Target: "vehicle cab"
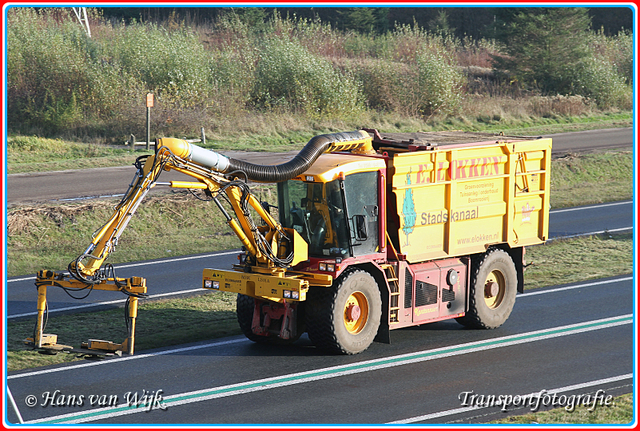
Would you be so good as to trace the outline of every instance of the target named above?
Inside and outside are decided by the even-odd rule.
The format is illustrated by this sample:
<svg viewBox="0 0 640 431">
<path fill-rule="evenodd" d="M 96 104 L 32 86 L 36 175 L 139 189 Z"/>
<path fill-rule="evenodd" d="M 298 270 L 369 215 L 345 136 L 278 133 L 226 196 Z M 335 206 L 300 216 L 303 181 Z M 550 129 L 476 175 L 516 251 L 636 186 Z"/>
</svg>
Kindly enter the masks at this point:
<svg viewBox="0 0 640 431">
<path fill-rule="evenodd" d="M 309 260 L 298 265 L 295 269 L 301 271 L 316 271 L 328 273 L 336 277 L 348 266 L 364 258 L 368 261 L 385 258 L 384 194 L 386 170 L 386 162 L 383 156 L 356 155 L 341 153 L 323 154 L 309 170 L 295 178 L 278 184 L 278 202 L 280 222 L 284 227 L 295 229 L 309 245 Z"/>
</svg>

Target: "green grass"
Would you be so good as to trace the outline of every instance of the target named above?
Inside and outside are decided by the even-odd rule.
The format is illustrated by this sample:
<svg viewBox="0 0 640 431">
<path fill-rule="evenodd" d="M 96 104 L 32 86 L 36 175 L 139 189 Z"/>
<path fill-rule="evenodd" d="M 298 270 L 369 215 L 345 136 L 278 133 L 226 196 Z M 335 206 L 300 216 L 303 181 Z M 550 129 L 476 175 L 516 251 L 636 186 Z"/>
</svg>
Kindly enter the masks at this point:
<svg viewBox="0 0 640 431">
<path fill-rule="evenodd" d="M 525 288 L 529 289 L 560 284 L 569 283 L 633 273 L 633 233 L 595 235 L 550 241 L 543 245 L 528 247 L 526 251 L 526 261 L 532 264 L 525 270 Z"/>
<path fill-rule="evenodd" d="M 195 297 L 156 301 L 142 300 L 139 310 L 136 335 L 136 351 L 170 346 L 176 344 L 206 340 L 240 333 L 235 317 L 235 295 L 215 292 Z M 633 239 L 631 234 L 605 235 L 550 242 L 548 245 L 528 248 L 527 260 L 535 263 L 525 271 L 525 284 L 527 288 L 532 288 L 630 273 L 632 269 L 632 255 Z M 57 333 L 59 343 L 79 347 L 80 343 L 90 338 L 105 339 L 119 343 L 123 341 L 126 335 L 122 309 L 107 311 L 65 315 L 51 315 L 45 333 Z M 15 370 L 77 360 L 74 355 L 60 354 L 55 356 L 41 355 L 27 349 L 21 341 L 33 333 L 35 319 L 21 321 L 11 321 L 7 323 L 8 369 Z M 577 265 L 581 270 L 575 271 Z M 152 285 L 149 293 L 153 293 Z"/>
<path fill-rule="evenodd" d="M 552 161 L 551 180 L 551 208 L 557 208 L 578 206 L 588 204 L 633 199 L 633 153 L 629 151 L 620 151 L 618 152 L 607 152 L 584 155 L 570 155 Z"/>
<path fill-rule="evenodd" d="M 143 350 L 217 338 L 225 336 L 241 334 L 235 315 L 235 294 L 212 292 L 193 297 L 165 300 L 140 300 L 136 329 L 135 349 L 137 353 Z M 99 339 L 122 343 L 127 336 L 123 308 L 106 311 L 50 316 L 45 332 L 58 334 L 58 343 L 78 347 L 89 339 Z M 35 319 L 9 322 L 7 331 L 9 335 L 7 341 L 8 358 L 7 369 L 10 371 L 78 360 L 75 354 L 42 355 L 24 346 L 23 340 L 33 335 Z"/>
<path fill-rule="evenodd" d="M 569 412 L 564 408 L 558 408 L 546 411 L 542 411 L 520 415 L 511 416 L 500 420 L 488 422 L 491 424 L 510 425 L 521 424 L 568 424 L 630 424 L 634 417 L 633 394 L 627 394 L 613 398 L 612 404 L 608 406 L 604 405 L 593 408 L 590 406 L 582 406 L 575 408 L 574 412 Z"/>
<path fill-rule="evenodd" d="M 540 118 L 531 120 L 531 124 L 516 125 L 505 128 L 499 124 L 487 127 L 487 130 L 494 131 L 503 131 L 507 134 L 530 136 L 535 136 L 560 133 L 564 133 L 613 128 L 628 127 L 633 126 L 633 114 L 630 112 L 610 112 L 600 114 L 585 116 L 546 118 Z"/>
<path fill-rule="evenodd" d="M 150 152 L 142 150 L 130 151 L 127 147 L 115 148 L 104 145 L 70 142 L 59 139 L 49 139 L 32 136 L 10 136 L 7 140 L 7 174 L 52 171 L 72 169 L 80 169 L 128 165 L 133 163 L 136 157 Z"/>
</svg>

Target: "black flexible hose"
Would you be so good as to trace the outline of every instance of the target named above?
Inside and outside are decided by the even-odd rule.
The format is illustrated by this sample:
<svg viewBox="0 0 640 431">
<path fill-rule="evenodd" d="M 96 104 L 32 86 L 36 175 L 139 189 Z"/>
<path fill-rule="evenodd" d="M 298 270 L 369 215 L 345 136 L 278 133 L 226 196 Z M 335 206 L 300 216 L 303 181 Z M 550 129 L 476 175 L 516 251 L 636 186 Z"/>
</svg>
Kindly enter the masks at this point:
<svg viewBox="0 0 640 431">
<path fill-rule="evenodd" d="M 237 159 L 229 158 L 229 167 L 225 169 L 225 173 L 238 170 L 244 172 L 249 180 L 261 182 L 282 182 L 298 176 L 309 168 L 321 154 L 325 152 L 331 144 L 362 139 L 362 134 L 357 130 L 352 132 L 334 133 L 315 136 L 305 146 L 294 158 L 287 162 L 279 165 L 258 165 Z"/>
</svg>

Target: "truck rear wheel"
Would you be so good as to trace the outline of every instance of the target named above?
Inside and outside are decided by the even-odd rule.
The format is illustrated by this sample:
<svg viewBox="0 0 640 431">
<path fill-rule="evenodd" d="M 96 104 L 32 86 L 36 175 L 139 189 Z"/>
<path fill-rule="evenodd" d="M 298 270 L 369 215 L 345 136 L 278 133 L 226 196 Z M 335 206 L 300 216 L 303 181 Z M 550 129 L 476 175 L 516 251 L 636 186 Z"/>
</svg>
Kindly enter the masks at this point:
<svg viewBox="0 0 640 431">
<path fill-rule="evenodd" d="M 472 264 L 472 274 L 469 295 L 469 308 L 465 316 L 455 319 L 466 327 L 485 329 L 497 328 L 507 320 L 514 306 L 517 288 L 517 274 L 515 266 L 509 254 L 499 249 L 493 249 L 484 254 L 478 261 Z"/>
<path fill-rule="evenodd" d="M 367 272 L 360 270 L 353 270 L 345 273 L 337 280 L 331 288 L 318 288 L 310 290 L 307 298 L 306 319 L 309 338 L 318 348 L 336 353 L 349 354 L 357 354 L 367 349 L 373 341 L 377 333 L 380 324 L 382 305 L 379 288 L 374 278 Z"/>
</svg>

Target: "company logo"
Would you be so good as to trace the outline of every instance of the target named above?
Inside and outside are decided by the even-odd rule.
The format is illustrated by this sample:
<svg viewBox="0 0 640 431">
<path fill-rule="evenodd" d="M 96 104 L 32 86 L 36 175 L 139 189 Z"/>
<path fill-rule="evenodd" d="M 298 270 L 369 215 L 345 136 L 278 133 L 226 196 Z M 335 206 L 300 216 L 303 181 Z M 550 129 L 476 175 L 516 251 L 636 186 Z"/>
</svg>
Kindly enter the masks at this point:
<svg viewBox="0 0 640 431">
<path fill-rule="evenodd" d="M 456 211 L 452 211 L 449 213 L 445 211 L 435 212 L 423 212 L 421 215 L 421 225 L 428 225 L 445 223 L 449 220 L 453 222 L 460 221 L 475 219 L 479 217 L 479 207 L 473 208 L 475 209 Z"/>
<path fill-rule="evenodd" d="M 413 231 L 416 222 L 417 216 L 415 209 L 415 203 L 413 197 L 413 190 L 409 187 L 405 192 L 402 211 L 403 211 L 404 225 L 402 229 L 406 236 L 406 244 L 404 245 L 409 245 L 409 236 Z M 406 176 L 406 184 L 411 186 L 411 171 Z"/>
<path fill-rule="evenodd" d="M 424 314 L 428 314 L 433 313 L 437 311 L 437 306 L 430 306 L 432 307 L 422 308 L 415 308 L 414 310 L 414 314 L 417 318 L 418 317 Z"/>
<path fill-rule="evenodd" d="M 530 222 L 532 213 L 535 209 L 535 206 L 530 206 L 529 202 L 526 205 L 522 207 L 522 223 L 525 223 Z"/>
<path fill-rule="evenodd" d="M 436 182 L 461 179 L 466 179 L 484 177 L 499 175 L 500 157 L 494 156 L 492 157 L 484 157 L 456 160 L 451 161 L 448 169 L 444 168 L 446 162 L 438 162 L 436 178 Z M 431 183 L 429 165 L 424 164 L 420 164 L 417 169 L 416 184 L 422 184 Z"/>
</svg>

